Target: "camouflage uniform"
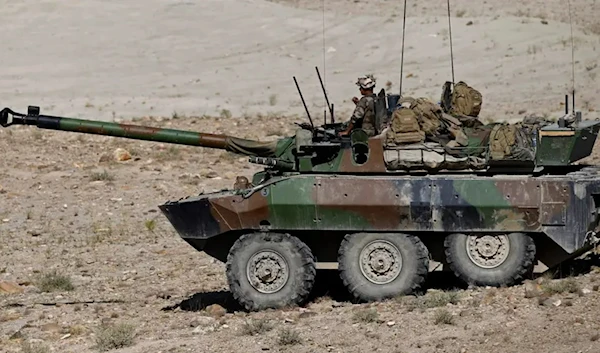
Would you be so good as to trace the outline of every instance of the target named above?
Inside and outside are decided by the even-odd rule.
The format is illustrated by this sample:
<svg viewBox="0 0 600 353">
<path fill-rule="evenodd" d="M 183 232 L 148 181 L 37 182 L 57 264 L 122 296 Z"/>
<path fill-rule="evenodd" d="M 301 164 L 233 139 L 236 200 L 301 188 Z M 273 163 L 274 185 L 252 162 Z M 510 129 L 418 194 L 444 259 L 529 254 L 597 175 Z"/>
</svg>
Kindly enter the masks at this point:
<svg viewBox="0 0 600 353">
<path fill-rule="evenodd" d="M 355 109 L 349 121 L 354 125 L 355 128 L 362 128 L 366 132 L 368 136 L 375 136 L 376 134 L 375 117 L 374 100 L 375 95 L 366 95 L 361 97 L 357 104 Z"/>
<path fill-rule="evenodd" d="M 360 128 L 364 130 L 369 137 L 377 135 L 377 130 L 375 112 L 375 100 L 376 96 L 371 92 L 375 86 L 375 78 L 371 75 L 367 75 L 358 78 L 356 85 L 360 87 L 363 95 L 356 103 L 356 107 L 351 117 L 344 125 L 344 128 L 348 133 L 350 128 Z"/>
</svg>

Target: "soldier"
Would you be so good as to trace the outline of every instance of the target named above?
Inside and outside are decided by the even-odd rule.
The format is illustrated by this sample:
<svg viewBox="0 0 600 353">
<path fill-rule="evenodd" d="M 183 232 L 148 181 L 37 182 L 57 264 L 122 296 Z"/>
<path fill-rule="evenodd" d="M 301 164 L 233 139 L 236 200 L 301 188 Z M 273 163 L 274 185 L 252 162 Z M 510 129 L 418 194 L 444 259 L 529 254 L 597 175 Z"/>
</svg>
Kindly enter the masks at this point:
<svg viewBox="0 0 600 353">
<path fill-rule="evenodd" d="M 349 135 L 353 128 L 361 128 L 366 132 L 369 137 L 374 136 L 377 134 L 375 123 L 375 113 L 374 100 L 375 96 L 373 92 L 376 82 L 375 78 L 371 75 L 359 77 L 355 85 L 359 86 L 362 97 L 359 99 L 354 96 L 353 101 L 356 105 L 356 107 L 349 121 L 345 125 L 346 128 L 340 132 L 340 136 L 344 136 Z"/>
</svg>

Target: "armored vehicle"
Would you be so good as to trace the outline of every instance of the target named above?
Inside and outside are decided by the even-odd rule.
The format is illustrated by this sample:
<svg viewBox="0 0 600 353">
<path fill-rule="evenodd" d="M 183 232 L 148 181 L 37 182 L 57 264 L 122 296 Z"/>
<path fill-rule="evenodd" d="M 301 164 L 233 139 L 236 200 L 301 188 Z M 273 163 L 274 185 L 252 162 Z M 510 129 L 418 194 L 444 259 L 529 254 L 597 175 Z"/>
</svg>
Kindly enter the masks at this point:
<svg viewBox="0 0 600 353">
<path fill-rule="evenodd" d="M 359 301 L 374 301 L 415 292 L 422 286 L 430 270 L 430 261 L 438 262 L 471 285 L 502 286 L 518 283 L 528 276 L 536 263 L 551 268 L 592 248 L 598 239 L 600 196 L 600 168 L 574 163 L 591 154 L 600 126 L 600 121 L 582 121 L 581 113 L 567 114 L 556 122 L 530 126 L 527 134 L 515 139 L 508 150 L 527 145 L 529 157 L 513 158 L 511 154 L 493 154 L 495 139 L 475 139 L 477 127 L 471 127 L 467 145 L 450 148 L 450 144 L 426 142 L 394 145 L 385 132 L 370 138 L 358 127 L 348 136 L 338 136 L 343 124 L 332 122 L 321 125 L 301 124 L 295 135 L 272 142 L 252 141 L 228 136 L 43 115 L 37 107 L 29 107 L 26 115 L 4 108 L 0 121 L 3 128 L 15 124 L 32 125 L 42 128 L 222 149 L 249 156 L 249 162 L 264 165 L 264 169 L 249 178 L 238 176 L 234 188 L 166 202 L 158 207 L 183 240 L 195 248 L 225 263 L 228 283 L 235 298 L 250 311 L 305 303 L 313 287 L 318 269 L 337 271 L 348 291 Z M 377 103 L 377 119 L 390 119 L 396 112 L 398 97 L 381 91 Z M 496 124 L 486 131 L 498 131 L 511 125 Z"/>
</svg>

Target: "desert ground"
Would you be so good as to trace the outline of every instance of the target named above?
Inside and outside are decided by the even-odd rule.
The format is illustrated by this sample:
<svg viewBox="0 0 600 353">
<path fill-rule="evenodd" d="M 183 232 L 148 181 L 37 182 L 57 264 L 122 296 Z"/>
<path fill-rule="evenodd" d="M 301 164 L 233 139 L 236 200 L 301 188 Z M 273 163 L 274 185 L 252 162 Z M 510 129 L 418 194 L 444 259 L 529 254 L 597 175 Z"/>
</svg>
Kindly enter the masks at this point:
<svg viewBox="0 0 600 353">
<path fill-rule="evenodd" d="M 249 314 L 237 306 L 227 289 L 224 265 L 199 252 L 180 239 L 156 207 L 163 202 L 232 186 L 237 175 L 250 176 L 259 169 L 242 157 L 215 150 L 14 126 L 0 129 L 0 295 L 0 352 L 274 352 L 600 352 L 600 262 L 593 253 L 558 272 L 508 288 L 467 288 L 447 274 L 433 274 L 423 295 L 369 304 L 354 304 L 334 277 L 322 277 L 307 306 Z M 339 118 L 346 121 L 358 93 L 354 81 L 363 73 L 374 73 L 379 86 L 395 92 L 399 89 L 403 1 L 315 0 L 80 1 L 1 1 L 0 104 L 24 113 L 28 105 L 38 105 L 46 114 L 201 131 L 268 140 L 294 133 L 294 122 L 307 122 L 292 76 L 296 76 L 314 117 L 322 118 L 324 103 L 315 69 L 318 65 Z M 456 80 L 463 80 L 483 92 L 482 120 L 513 120 L 529 114 L 560 116 L 564 110 L 564 96 L 572 90 L 569 11 L 562 1 L 453 1 L 452 28 Z M 445 1 L 408 2 L 403 93 L 438 100 L 443 82 L 451 79 L 450 52 Z M 599 1 L 572 0 L 575 64 L 576 105 L 585 118 L 598 118 L 600 23 Z M 599 162 L 600 148 L 586 161 Z"/>
</svg>

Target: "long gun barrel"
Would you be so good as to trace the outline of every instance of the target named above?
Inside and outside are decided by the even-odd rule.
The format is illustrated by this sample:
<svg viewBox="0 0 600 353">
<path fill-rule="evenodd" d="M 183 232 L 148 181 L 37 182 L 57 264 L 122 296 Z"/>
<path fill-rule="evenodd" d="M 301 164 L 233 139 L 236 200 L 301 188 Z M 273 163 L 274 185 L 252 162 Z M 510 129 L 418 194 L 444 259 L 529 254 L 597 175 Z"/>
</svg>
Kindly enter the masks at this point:
<svg viewBox="0 0 600 353">
<path fill-rule="evenodd" d="M 172 129 L 168 129 L 108 122 L 86 120 L 55 116 L 41 115 L 39 107 L 29 106 L 27 114 L 17 113 L 8 108 L 4 108 L 0 113 L 0 125 L 6 127 L 13 125 L 33 125 L 39 128 L 118 137 L 133 139 L 204 147 L 227 150 L 231 152 L 249 156 L 268 157 L 276 157 L 278 146 L 278 141 L 264 142 L 242 139 L 226 135 L 202 133 Z"/>
</svg>

